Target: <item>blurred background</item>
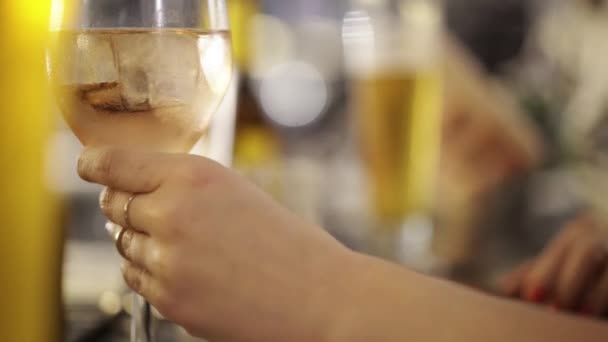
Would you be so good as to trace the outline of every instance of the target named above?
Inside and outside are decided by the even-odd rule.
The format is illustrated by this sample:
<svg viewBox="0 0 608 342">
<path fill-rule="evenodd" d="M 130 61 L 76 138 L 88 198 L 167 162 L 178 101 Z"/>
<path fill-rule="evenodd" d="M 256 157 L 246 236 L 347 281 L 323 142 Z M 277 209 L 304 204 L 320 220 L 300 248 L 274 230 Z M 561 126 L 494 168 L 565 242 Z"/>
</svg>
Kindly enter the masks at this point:
<svg viewBox="0 0 608 342">
<path fill-rule="evenodd" d="M 608 44 L 608 3 L 597 0 L 228 0 L 237 70 L 230 92 L 214 119 L 210 133 L 192 153 L 209 156 L 233 167 L 301 216 L 320 225 L 351 248 L 390 259 L 417 270 L 492 292 L 498 276 L 539 251 L 564 223 L 586 209 L 608 219 L 606 154 L 608 150 Z M 98 206 L 99 188 L 81 182 L 75 173 L 80 144 L 64 124 L 48 93 L 45 66 L 45 53 L 50 1 L 7 1 L 0 3 L 0 62 L 5 71 L 0 75 L 0 246 L 0 341 L 126 341 L 130 306 L 119 270 L 119 258 L 107 233 Z M 161 341 L 190 341 L 168 322 L 162 333 Z M 101 11 L 113 2 L 99 0 Z"/>
</svg>

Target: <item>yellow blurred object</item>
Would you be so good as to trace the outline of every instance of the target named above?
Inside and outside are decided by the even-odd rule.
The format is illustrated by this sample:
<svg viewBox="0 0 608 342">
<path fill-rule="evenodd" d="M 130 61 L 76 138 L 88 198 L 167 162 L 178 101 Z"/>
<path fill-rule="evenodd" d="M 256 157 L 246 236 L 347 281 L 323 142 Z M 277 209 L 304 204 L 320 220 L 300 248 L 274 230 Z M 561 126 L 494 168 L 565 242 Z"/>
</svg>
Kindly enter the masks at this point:
<svg viewBox="0 0 608 342">
<path fill-rule="evenodd" d="M 441 2 L 409 0 L 393 1 L 380 0 L 376 1 L 352 1 L 351 8 L 344 20 L 343 31 L 346 70 L 349 75 L 349 87 L 352 93 L 350 105 L 355 117 L 356 131 L 370 195 L 370 205 L 377 229 L 372 235 L 386 235 L 387 246 L 378 246 L 382 254 L 397 252 L 394 248 L 395 235 L 406 229 L 404 223 L 422 221 L 431 222 L 435 212 L 435 193 L 440 151 L 442 116 L 444 101 L 443 76 L 442 72 L 443 54 L 441 43 L 443 31 L 443 14 Z"/>
<path fill-rule="evenodd" d="M 239 158 L 236 162 L 238 166 L 243 166 L 256 165 L 262 163 L 266 163 L 274 160 L 279 152 L 277 142 L 273 137 L 268 135 L 263 128 L 255 127 L 247 127 L 242 130 L 240 139 L 236 142 L 235 149 L 235 154 L 239 156 Z"/>
<path fill-rule="evenodd" d="M 51 342 L 60 340 L 62 322 L 60 306 L 60 278 L 62 235 L 58 229 L 55 203 L 46 188 L 43 175 L 45 148 L 53 122 L 50 110 L 45 68 L 45 50 L 51 1 L 1 1 L 0 6 L 1 19 L 0 62 L 4 67 L 0 80 L 0 187 L 2 191 L 0 198 L 0 224 L 2 231 L 0 242 L 0 297 L 2 301 L 0 308 L 0 341 L 15 342 Z"/>
<path fill-rule="evenodd" d="M 280 201 L 282 197 L 281 174 L 282 167 L 280 157 L 279 143 L 274 135 L 270 133 L 266 127 L 252 125 L 239 128 L 238 137 L 235 142 L 234 159 L 235 168 L 245 175 L 249 180 L 253 182 L 276 199 Z"/>
<path fill-rule="evenodd" d="M 233 0 L 228 2 L 235 61 L 240 72 L 239 93 L 237 107 L 237 119 L 234 150 L 234 166 L 250 180 L 271 195 L 280 200 L 282 192 L 281 185 L 281 167 L 280 142 L 275 133 L 266 120 L 257 98 L 251 88 L 249 70 L 252 53 L 250 43 L 252 37 L 250 31 L 252 20 L 259 12 L 259 0 Z"/>
<path fill-rule="evenodd" d="M 375 213 L 383 223 L 398 223 L 405 217 L 415 214 L 427 214 L 433 211 L 436 170 L 439 158 L 442 94 L 441 72 L 439 68 L 426 70 L 383 72 L 357 78 L 353 83 L 353 105 L 357 113 L 358 131 L 370 185 Z M 394 227 L 388 224 L 386 228 Z"/>
<path fill-rule="evenodd" d="M 239 69 L 245 71 L 248 66 L 250 54 L 250 42 L 249 25 L 254 15 L 258 13 L 259 9 L 258 1 L 254 0 L 232 0 L 228 2 L 229 15 L 231 23 L 231 28 L 233 43 L 233 52 L 235 62 Z"/>
</svg>

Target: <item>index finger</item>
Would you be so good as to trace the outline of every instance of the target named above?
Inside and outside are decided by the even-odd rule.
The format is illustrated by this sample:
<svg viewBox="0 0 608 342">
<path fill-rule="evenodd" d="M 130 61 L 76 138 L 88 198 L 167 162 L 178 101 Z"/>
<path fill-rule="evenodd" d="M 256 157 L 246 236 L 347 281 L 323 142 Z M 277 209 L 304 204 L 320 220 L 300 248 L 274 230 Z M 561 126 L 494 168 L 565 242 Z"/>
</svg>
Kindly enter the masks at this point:
<svg viewBox="0 0 608 342">
<path fill-rule="evenodd" d="M 577 238 L 580 223 L 575 221 L 571 223 L 550 242 L 548 247 L 544 249 L 532 268 L 528 273 L 524 282 L 522 294 L 526 299 L 536 302 L 544 302 L 548 297 L 553 295 L 552 291 L 564 259 L 566 258 L 571 247 Z"/>
<path fill-rule="evenodd" d="M 81 155 L 78 162 L 78 172 L 81 178 L 86 181 L 99 184 L 104 185 L 113 189 L 131 193 L 147 193 L 155 191 L 161 184 L 171 163 L 169 154 L 157 153 L 141 150 L 132 150 L 115 147 L 105 147 L 101 148 L 87 148 Z"/>
<path fill-rule="evenodd" d="M 514 270 L 509 273 L 505 276 L 500 279 L 498 285 L 499 289 L 504 295 L 509 296 L 519 296 L 519 294 L 523 285 L 523 280 L 532 267 L 533 265 L 533 260 L 529 260 L 519 265 L 515 270 Z"/>
</svg>

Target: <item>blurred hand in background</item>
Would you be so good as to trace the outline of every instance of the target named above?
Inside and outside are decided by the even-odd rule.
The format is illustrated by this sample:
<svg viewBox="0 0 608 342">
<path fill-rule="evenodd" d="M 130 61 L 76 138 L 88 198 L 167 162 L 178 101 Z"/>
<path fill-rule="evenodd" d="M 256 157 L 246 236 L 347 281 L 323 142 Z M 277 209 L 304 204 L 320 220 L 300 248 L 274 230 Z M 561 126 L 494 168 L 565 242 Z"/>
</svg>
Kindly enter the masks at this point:
<svg viewBox="0 0 608 342">
<path fill-rule="evenodd" d="M 533 169 L 539 164 L 543 157 L 541 139 L 533 125 L 519 106 L 514 95 L 489 76 L 476 59 L 454 40 L 447 43 L 445 74 L 446 97 L 442 152 L 442 185 L 448 186 L 452 183 L 464 184 L 470 192 L 480 194 L 490 191 L 509 179 Z"/>
<path fill-rule="evenodd" d="M 504 294 L 537 303 L 550 305 L 557 309 L 571 310 L 587 315 L 599 316 L 608 313 L 608 230 L 590 215 L 582 215 L 569 223 L 546 247 L 539 256 L 522 264 L 508 275 L 501 281 L 500 288 Z"/>
</svg>

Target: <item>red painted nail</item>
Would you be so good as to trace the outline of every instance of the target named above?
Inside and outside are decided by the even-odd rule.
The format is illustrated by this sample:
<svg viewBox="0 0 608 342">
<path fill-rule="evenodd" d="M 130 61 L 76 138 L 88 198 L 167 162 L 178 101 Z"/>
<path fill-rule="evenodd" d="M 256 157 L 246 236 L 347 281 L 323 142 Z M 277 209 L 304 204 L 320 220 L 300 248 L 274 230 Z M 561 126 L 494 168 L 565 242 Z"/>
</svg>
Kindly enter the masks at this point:
<svg viewBox="0 0 608 342">
<path fill-rule="evenodd" d="M 539 286 L 535 288 L 528 294 L 528 300 L 529 300 L 536 303 L 540 303 L 544 302 L 547 293 L 545 288 L 541 286 Z"/>
</svg>

